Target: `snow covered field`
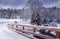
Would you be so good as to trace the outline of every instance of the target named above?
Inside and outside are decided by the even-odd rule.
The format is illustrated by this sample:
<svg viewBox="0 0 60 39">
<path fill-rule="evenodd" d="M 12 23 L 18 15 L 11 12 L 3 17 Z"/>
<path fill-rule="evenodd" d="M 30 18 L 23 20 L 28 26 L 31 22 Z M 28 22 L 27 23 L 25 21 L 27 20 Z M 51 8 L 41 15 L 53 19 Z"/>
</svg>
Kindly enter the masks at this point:
<svg viewBox="0 0 60 39">
<path fill-rule="evenodd" d="M 8 23 L 13 23 L 14 20 L 15 22 L 15 20 L 9 19 L 8 20 L 4 19 L 0 19 L 0 39 L 30 39 L 26 37 L 16 33 L 8 29 L 7 26 Z M 19 20 L 17 20 L 17 21 L 21 21 Z"/>
</svg>

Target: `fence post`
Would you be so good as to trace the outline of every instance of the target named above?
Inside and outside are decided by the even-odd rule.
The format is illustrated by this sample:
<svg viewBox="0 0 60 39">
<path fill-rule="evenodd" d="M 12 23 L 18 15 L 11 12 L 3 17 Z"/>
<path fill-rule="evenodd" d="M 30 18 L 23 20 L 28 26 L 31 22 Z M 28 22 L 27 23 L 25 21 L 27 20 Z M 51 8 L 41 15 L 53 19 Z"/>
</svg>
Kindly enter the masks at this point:
<svg viewBox="0 0 60 39">
<path fill-rule="evenodd" d="M 16 29 L 18 30 L 18 25 L 16 25 Z"/>
<path fill-rule="evenodd" d="M 23 29 L 24 31 L 24 27 L 23 25 Z M 24 32 L 23 31 L 23 33 L 24 33 Z"/>
<path fill-rule="evenodd" d="M 60 32 L 57 32 L 56 30 L 56 38 L 60 38 Z"/>
<path fill-rule="evenodd" d="M 24 27 L 23 25 L 23 29 L 24 31 Z"/>
<path fill-rule="evenodd" d="M 36 30 L 36 29 L 35 27 L 33 30 L 34 34 Z"/>
</svg>

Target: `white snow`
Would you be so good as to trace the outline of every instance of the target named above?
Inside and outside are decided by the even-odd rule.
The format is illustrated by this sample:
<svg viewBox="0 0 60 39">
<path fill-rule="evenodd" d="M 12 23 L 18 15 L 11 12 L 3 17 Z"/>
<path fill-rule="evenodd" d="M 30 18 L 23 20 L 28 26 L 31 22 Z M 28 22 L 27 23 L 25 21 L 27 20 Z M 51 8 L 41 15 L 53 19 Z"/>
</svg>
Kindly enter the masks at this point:
<svg viewBox="0 0 60 39">
<path fill-rule="evenodd" d="M 12 31 L 8 29 L 7 25 L 10 21 L 12 23 L 13 20 L 9 20 L 11 21 L 5 19 L 1 20 L 3 19 L 0 19 L 0 22 L 2 22 L 4 23 L 0 23 L 0 39 L 30 39 L 26 37 L 17 33 Z"/>
<path fill-rule="evenodd" d="M 18 19 L 0 19 L 0 39 L 30 39 L 26 37 L 17 33 L 12 31 L 8 29 L 7 24 L 15 24 L 15 20 L 17 23 L 18 24 L 29 25 L 30 27 L 30 20 L 26 20 Z M 56 25 L 59 26 L 57 28 L 60 28 L 60 24 Z M 38 34 L 39 34 L 39 32 L 35 32 Z M 52 32 L 50 32 L 54 34 L 56 33 Z M 53 27 L 51 25 L 50 27 L 47 28 Z M 43 25 L 42 27 L 44 27 Z M 54 27 L 55 28 L 57 27 Z"/>
</svg>

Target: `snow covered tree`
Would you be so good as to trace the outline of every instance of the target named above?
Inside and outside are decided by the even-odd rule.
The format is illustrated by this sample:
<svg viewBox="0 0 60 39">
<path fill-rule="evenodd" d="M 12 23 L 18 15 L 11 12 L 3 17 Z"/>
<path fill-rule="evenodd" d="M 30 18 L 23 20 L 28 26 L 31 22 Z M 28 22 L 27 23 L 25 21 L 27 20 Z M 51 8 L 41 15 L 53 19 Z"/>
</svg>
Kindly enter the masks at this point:
<svg viewBox="0 0 60 39">
<path fill-rule="evenodd" d="M 39 1 L 41 0 L 28 0 L 27 3 L 28 8 L 31 10 L 32 15 L 31 24 L 35 24 L 40 25 L 40 18 L 39 13 L 40 7 L 41 9 L 43 4 Z"/>
<path fill-rule="evenodd" d="M 43 3 L 42 5 L 42 1 L 41 3 L 40 0 L 28 0 L 27 3 L 27 5 L 26 5 L 31 11 L 33 14 L 35 12 L 42 7 Z"/>
</svg>

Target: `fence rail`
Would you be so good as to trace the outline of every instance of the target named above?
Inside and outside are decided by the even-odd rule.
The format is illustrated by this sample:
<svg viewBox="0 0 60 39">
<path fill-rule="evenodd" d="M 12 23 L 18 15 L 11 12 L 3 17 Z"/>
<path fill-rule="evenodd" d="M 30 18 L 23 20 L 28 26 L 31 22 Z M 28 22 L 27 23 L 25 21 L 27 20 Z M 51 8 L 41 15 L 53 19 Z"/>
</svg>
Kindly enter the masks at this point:
<svg viewBox="0 0 60 39">
<path fill-rule="evenodd" d="M 8 24 L 8 27 L 11 28 L 14 31 L 15 29 L 16 31 L 21 31 L 17 33 L 23 32 L 22 33 L 28 34 L 28 33 L 34 36 L 40 37 L 45 39 L 60 39 L 60 27 L 44 27 L 44 26 L 37 26 L 38 25 Z M 47 35 L 44 35 L 44 34 L 37 34 L 36 31 L 42 29 L 44 30 L 54 31 L 56 33 L 56 38 Z M 34 39 L 34 38 L 30 37 L 31 39 Z M 29 37 L 28 35 L 27 37 Z M 30 28 L 28 29 L 28 28 Z M 30 30 L 31 29 L 31 30 Z M 24 35 L 24 34 L 23 35 Z M 26 35 L 25 35 L 26 36 Z"/>
</svg>

